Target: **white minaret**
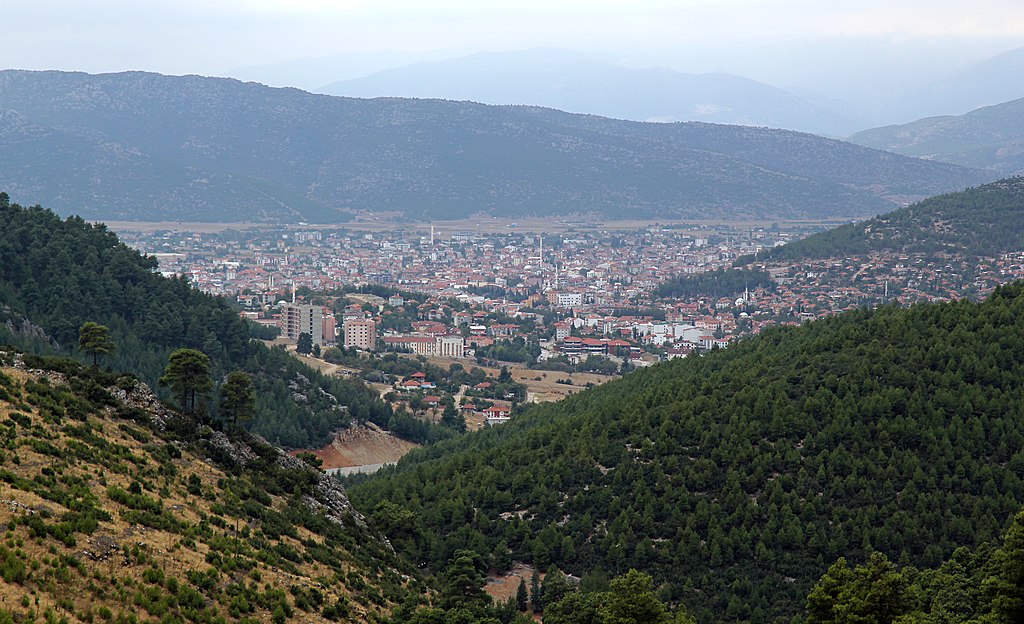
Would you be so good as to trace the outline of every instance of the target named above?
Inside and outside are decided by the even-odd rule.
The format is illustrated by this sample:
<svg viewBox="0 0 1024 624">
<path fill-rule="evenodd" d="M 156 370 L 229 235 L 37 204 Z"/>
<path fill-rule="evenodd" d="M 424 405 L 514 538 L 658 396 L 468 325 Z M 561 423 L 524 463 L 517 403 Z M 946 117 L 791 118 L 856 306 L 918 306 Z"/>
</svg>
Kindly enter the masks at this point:
<svg viewBox="0 0 1024 624">
<path fill-rule="evenodd" d="M 539 261 L 539 268 L 538 272 L 541 279 L 541 289 L 544 290 L 543 267 L 543 237 L 541 234 L 539 237 L 539 249 L 538 253 Z"/>
<path fill-rule="evenodd" d="M 435 229 L 434 225 L 431 225 L 430 236 L 430 246 L 433 247 L 435 243 Z"/>
</svg>

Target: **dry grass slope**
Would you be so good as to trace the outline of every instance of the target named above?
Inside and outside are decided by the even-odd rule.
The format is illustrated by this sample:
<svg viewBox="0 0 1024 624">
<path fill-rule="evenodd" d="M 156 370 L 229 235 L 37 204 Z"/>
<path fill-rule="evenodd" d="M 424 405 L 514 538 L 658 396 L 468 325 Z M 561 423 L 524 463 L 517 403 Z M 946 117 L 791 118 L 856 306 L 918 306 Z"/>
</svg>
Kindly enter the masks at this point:
<svg viewBox="0 0 1024 624">
<path fill-rule="evenodd" d="M 373 621 L 385 616 L 413 583 L 384 540 L 374 535 L 348 503 L 343 491 L 325 476 L 260 441 L 235 437 L 181 421 L 181 416 L 160 406 L 145 386 L 127 378 L 97 375 L 65 361 L 63 372 L 30 370 L 20 356 L 0 352 L 0 577 L 0 621 L 94 622 Z"/>
</svg>

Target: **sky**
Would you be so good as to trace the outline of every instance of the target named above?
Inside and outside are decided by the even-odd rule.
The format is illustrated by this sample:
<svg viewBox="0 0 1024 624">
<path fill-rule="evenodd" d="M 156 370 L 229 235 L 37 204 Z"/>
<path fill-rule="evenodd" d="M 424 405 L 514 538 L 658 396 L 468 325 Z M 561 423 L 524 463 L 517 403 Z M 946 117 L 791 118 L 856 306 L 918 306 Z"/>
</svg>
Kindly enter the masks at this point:
<svg viewBox="0 0 1024 624">
<path fill-rule="evenodd" d="M 233 69 L 305 58 L 387 51 L 417 54 L 442 50 L 454 55 L 484 50 L 511 50 L 545 46 L 574 49 L 639 65 L 663 65 L 686 71 L 730 71 L 793 80 L 793 60 L 813 55 L 819 67 L 828 65 L 834 47 L 836 61 L 849 60 L 851 42 L 882 42 L 887 49 L 880 58 L 905 50 L 934 58 L 936 68 L 971 61 L 1024 45 L 1024 2 L 1017 0 L 631 0 L 38 0 L 26 2 L 4 1 L 4 35 L 0 40 L 0 66 L 8 68 L 78 70 L 96 73 L 138 69 L 173 74 L 231 75 Z"/>
</svg>

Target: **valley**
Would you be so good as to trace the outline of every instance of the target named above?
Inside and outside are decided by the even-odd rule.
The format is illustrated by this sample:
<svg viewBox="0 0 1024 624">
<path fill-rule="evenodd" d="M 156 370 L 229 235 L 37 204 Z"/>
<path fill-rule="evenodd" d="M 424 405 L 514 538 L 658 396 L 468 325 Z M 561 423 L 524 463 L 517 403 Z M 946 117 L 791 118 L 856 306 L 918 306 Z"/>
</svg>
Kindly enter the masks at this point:
<svg viewBox="0 0 1024 624">
<path fill-rule="evenodd" d="M 1024 621 L 1024 279 L 1024 11 L 1010 5 L 846 6 L 779 2 L 737 7 L 639 0 L 633 3 L 516 4 L 242 3 L 232 6 L 121 6 L 9 7 L 9 57 L 41 59 L 73 45 L 73 62 L 0 69 L 0 624 L 1016 624 Z M 247 74 L 303 75 L 318 92 L 226 78 Z M 283 50 L 311 57 L 260 67 Z M 251 69 L 198 72 L 203 62 Z"/>
</svg>

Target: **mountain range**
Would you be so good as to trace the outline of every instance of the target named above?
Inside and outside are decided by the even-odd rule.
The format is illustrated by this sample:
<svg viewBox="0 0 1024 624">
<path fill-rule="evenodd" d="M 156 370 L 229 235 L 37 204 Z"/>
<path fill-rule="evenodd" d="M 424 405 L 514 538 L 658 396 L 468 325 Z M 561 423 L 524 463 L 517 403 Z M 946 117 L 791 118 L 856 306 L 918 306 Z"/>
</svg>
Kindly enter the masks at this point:
<svg viewBox="0 0 1024 624">
<path fill-rule="evenodd" d="M 657 124 L 621 121 L 531 107 L 503 107 L 435 100 L 339 98 L 224 79 L 139 73 L 91 75 L 81 73 L 0 71 L 0 185 L 16 200 L 39 201 L 64 214 L 73 211 L 89 219 L 203 221 L 342 222 L 356 214 L 389 213 L 403 219 L 453 219 L 482 214 L 516 218 L 527 215 L 595 215 L 601 218 L 824 218 L 878 214 L 908 201 L 992 180 L 992 173 L 900 156 L 811 135 L 758 128 L 693 123 Z"/>
<path fill-rule="evenodd" d="M 517 104 L 538 105 L 574 112 L 641 121 L 701 121 L 788 129 L 838 137 L 878 124 L 942 115 L 958 115 L 1024 97 L 1024 48 L 1015 49 L 978 62 L 933 81 L 918 85 L 906 78 L 885 88 L 862 84 L 855 100 L 850 93 L 828 95 L 830 90 L 815 91 L 811 84 L 786 88 L 726 72 L 688 73 L 657 66 L 631 67 L 563 49 L 542 48 L 509 52 L 484 52 L 460 57 L 423 60 L 333 82 L 315 90 L 322 93 L 360 97 L 412 97 L 477 101 L 492 104 Z"/>
<path fill-rule="evenodd" d="M 980 108 L 1024 97 L 1024 46 L 998 55 L 974 64 L 948 77 L 912 90 L 904 97 L 908 111 L 914 117 L 932 116 L 942 114 L 962 114 Z"/>
</svg>

